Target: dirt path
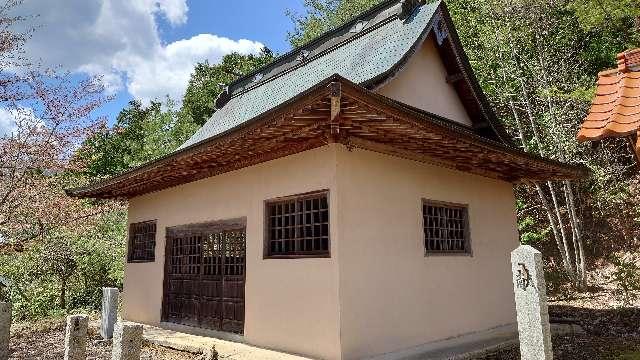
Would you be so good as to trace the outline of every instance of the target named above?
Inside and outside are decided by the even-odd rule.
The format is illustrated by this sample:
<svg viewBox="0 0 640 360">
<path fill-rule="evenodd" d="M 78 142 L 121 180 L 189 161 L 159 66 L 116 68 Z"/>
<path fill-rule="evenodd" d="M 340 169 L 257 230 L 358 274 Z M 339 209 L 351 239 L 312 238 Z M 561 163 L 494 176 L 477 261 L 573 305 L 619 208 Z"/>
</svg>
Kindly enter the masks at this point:
<svg viewBox="0 0 640 360">
<path fill-rule="evenodd" d="M 40 360 L 55 360 L 64 358 L 64 340 L 65 334 L 63 321 L 52 321 L 35 324 L 21 324 L 12 329 L 11 346 L 12 353 L 9 359 L 14 360 L 20 359 L 21 360 L 29 359 Z M 142 352 L 141 359 L 150 360 L 198 360 L 200 356 L 184 352 L 176 351 L 152 345 L 145 345 Z M 111 343 L 98 343 L 101 338 L 98 334 L 96 327 L 90 327 L 89 336 L 89 340 L 87 348 L 87 360 L 111 360 Z"/>
</svg>

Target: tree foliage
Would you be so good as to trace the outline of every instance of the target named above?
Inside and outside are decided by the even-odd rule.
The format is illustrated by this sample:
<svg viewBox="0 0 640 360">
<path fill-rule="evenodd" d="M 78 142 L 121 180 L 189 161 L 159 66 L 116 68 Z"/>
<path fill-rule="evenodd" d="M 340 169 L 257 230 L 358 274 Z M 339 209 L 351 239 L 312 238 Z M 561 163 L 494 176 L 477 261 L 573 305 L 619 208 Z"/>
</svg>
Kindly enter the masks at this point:
<svg viewBox="0 0 640 360">
<path fill-rule="evenodd" d="M 131 168 L 136 167 L 172 152 L 191 136 L 198 128 L 191 117 L 183 112 L 174 109 L 175 104 L 168 98 L 165 103 L 152 102 L 147 106 L 142 105 L 139 101 L 132 101 L 119 114 L 113 128 L 104 128 L 86 141 L 78 153 L 78 157 L 86 164 L 85 172 L 89 177 L 98 178 L 117 175 Z"/>
<path fill-rule="evenodd" d="M 575 138 L 580 123 L 587 111 L 593 94 L 596 76 L 599 71 L 616 66 L 614 57 L 617 53 L 640 45 L 639 2 L 635 1 L 583 0 L 483 0 L 479 1 L 449 0 L 447 4 L 473 68 L 485 92 L 510 133 L 525 150 L 562 161 L 585 164 L 593 171 L 594 177 L 577 183 L 548 183 L 517 187 L 519 224 L 521 240 L 542 248 L 553 266 L 563 268 L 578 285 L 584 284 L 586 263 L 583 252 L 596 257 L 608 250 L 633 243 L 639 234 L 636 217 L 638 212 L 636 170 L 625 141 L 604 141 L 591 147 L 578 144 Z M 298 46 L 376 4 L 380 0 L 308 0 L 305 14 L 292 16 L 296 28 L 289 36 L 293 46 Z"/>
<path fill-rule="evenodd" d="M 288 34 L 289 40 L 294 47 L 298 47 L 303 45 L 324 33 L 340 25 L 375 5 L 382 2 L 382 0 L 304 0 L 305 14 L 287 13 L 294 23 L 294 30 Z"/>
<path fill-rule="evenodd" d="M 256 55 L 242 55 L 237 53 L 233 53 L 225 56 L 219 64 L 211 64 L 207 61 L 197 64 L 190 78 L 183 100 L 183 106 L 182 110 L 191 116 L 197 125 L 203 125 L 211 116 L 216 111 L 214 103 L 218 96 L 223 91 L 224 87 L 240 76 L 247 74 L 260 67 L 272 61 L 274 57 L 273 53 L 267 48 L 263 48 L 260 54 Z"/>
<path fill-rule="evenodd" d="M 104 127 L 105 119 L 95 115 L 95 110 L 110 100 L 99 77 L 79 77 L 60 70 L 43 68 L 31 59 L 25 58 L 23 49 L 33 29 L 18 34 L 13 30 L 32 18 L 9 15 L 19 11 L 20 1 L 9 0 L 0 5 L 0 30 L 2 34 L 0 45 L 0 107 L 12 125 L 10 130 L 0 136 L 0 274 L 11 281 L 11 296 L 16 314 L 21 318 L 49 315 L 56 311 L 68 308 L 71 303 L 95 304 L 96 286 L 118 285 L 121 265 L 123 232 L 118 221 L 107 220 L 113 217 L 122 218 L 122 204 L 115 202 L 99 202 L 69 198 L 63 189 L 81 185 L 89 180 L 83 173 L 85 163 L 74 156 L 77 148 Z M 105 226 L 113 230 L 106 231 Z"/>
</svg>

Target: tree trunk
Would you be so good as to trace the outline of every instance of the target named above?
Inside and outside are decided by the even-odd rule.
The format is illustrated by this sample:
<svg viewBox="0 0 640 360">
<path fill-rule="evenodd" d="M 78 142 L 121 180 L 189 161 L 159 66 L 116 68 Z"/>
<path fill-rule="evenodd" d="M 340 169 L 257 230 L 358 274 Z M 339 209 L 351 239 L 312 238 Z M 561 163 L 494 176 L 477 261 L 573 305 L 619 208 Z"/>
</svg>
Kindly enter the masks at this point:
<svg viewBox="0 0 640 360">
<path fill-rule="evenodd" d="M 66 293 L 67 283 L 67 279 L 68 278 L 65 277 L 61 278 L 61 288 L 59 296 L 59 302 L 61 309 L 67 310 L 66 309 Z"/>
<path fill-rule="evenodd" d="M 567 204 L 570 213 L 570 217 L 574 231 L 577 248 L 576 250 L 578 259 L 575 261 L 580 264 L 577 269 L 580 275 L 579 282 L 580 280 L 580 287 L 587 287 L 586 270 L 586 265 L 584 249 L 582 237 L 582 231 L 581 222 L 576 213 L 576 209 L 572 187 L 570 181 L 565 181 L 565 189 L 567 196 Z"/>
<path fill-rule="evenodd" d="M 547 199 L 543 189 L 539 183 L 534 183 L 543 207 L 545 210 L 556 241 L 559 253 L 562 258 L 562 262 L 565 270 L 569 275 L 571 277 L 574 272 L 571 265 L 567 252 L 566 243 L 562 244 L 559 227 L 554 218 L 554 213 Z M 514 116 L 517 125 L 522 147 L 526 151 L 528 151 L 528 147 L 525 140 L 524 130 L 513 101 L 510 101 L 510 106 Z M 536 132 L 535 139 L 539 147 L 541 146 Z M 532 120 L 532 115 L 530 111 L 527 111 L 531 120 Z M 553 190 L 551 183 L 549 183 L 550 189 Z M 526 109 L 530 109 L 528 105 Z"/>
</svg>

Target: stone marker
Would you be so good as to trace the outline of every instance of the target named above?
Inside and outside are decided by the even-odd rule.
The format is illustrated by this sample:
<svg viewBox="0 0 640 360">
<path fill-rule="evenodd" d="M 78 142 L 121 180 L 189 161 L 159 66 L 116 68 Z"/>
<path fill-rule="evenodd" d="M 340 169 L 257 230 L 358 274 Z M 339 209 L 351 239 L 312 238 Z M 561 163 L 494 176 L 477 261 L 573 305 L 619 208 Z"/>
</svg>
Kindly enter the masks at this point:
<svg viewBox="0 0 640 360">
<path fill-rule="evenodd" d="M 553 358 L 547 299 L 543 268 L 542 254 L 532 246 L 522 245 L 511 253 L 511 257 L 515 298 L 516 305 L 521 357 L 522 360 L 549 360 Z"/>
<path fill-rule="evenodd" d="M 102 310 L 101 317 L 101 328 L 100 333 L 104 340 L 113 338 L 114 326 L 117 321 L 117 315 L 119 295 L 119 290 L 116 288 L 103 288 Z"/>
<path fill-rule="evenodd" d="M 84 315 L 72 315 L 67 317 L 65 341 L 65 351 L 64 360 L 86 360 L 86 347 L 88 323 L 88 316 Z"/>
<path fill-rule="evenodd" d="M 12 304 L 5 302 L 0 302 L 0 360 L 7 360 L 9 357 L 10 330 L 12 319 L 11 320 L 12 310 Z"/>
<path fill-rule="evenodd" d="M 215 351 L 215 346 L 211 346 L 203 350 L 202 356 L 202 360 L 217 360 L 218 358 L 218 354 L 216 350 Z"/>
<path fill-rule="evenodd" d="M 112 356 L 112 360 L 139 360 L 140 358 L 143 339 L 143 325 L 124 322 L 118 322 L 115 326 L 113 338 Z"/>
</svg>

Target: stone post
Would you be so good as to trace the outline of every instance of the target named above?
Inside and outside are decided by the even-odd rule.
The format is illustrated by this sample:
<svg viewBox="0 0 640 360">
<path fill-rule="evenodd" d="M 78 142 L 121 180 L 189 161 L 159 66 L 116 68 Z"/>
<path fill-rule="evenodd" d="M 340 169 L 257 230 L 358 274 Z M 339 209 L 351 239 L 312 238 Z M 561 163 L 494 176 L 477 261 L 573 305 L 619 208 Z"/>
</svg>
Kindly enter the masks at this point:
<svg viewBox="0 0 640 360">
<path fill-rule="evenodd" d="M 12 304 L 7 302 L 0 302 L 0 360 L 6 360 L 9 358 L 10 350 L 9 346 L 10 344 L 10 330 L 12 319 Z"/>
<path fill-rule="evenodd" d="M 511 257 L 515 298 L 516 305 L 521 357 L 522 360 L 553 360 L 551 337 L 545 281 L 544 276 L 542 254 L 532 246 L 522 245 L 511 253 Z"/>
<path fill-rule="evenodd" d="M 116 288 L 103 288 L 102 310 L 101 317 L 101 328 L 100 333 L 104 340 L 113 338 L 114 326 L 117 320 L 117 316 L 119 295 L 119 290 Z"/>
<path fill-rule="evenodd" d="M 124 322 L 118 322 L 115 326 L 112 351 L 112 360 L 140 360 L 143 338 L 143 325 Z"/>
<path fill-rule="evenodd" d="M 86 360 L 86 348 L 88 324 L 88 316 L 84 315 L 72 315 L 67 317 L 65 341 L 65 351 L 64 360 Z"/>
</svg>

